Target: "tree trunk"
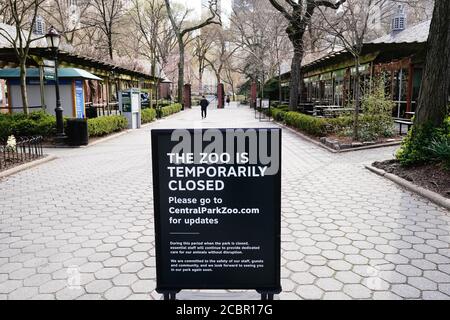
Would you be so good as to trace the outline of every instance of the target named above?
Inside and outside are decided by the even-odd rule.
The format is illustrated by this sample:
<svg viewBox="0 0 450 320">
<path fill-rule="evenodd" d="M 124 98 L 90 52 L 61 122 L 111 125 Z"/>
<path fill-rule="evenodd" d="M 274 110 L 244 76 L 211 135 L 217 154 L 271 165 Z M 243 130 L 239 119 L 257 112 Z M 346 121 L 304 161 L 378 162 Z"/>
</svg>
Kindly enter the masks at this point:
<svg viewBox="0 0 450 320">
<path fill-rule="evenodd" d="M 359 124 L 360 102 L 360 70 L 359 72 L 360 64 L 360 60 L 358 55 L 356 58 L 355 56 L 355 66 L 356 70 L 355 71 L 354 92 L 354 103 L 355 107 L 354 112 L 353 133 L 353 140 L 356 140 L 355 141 L 359 139 Z"/>
<path fill-rule="evenodd" d="M 279 97 L 279 101 L 280 105 L 282 101 L 282 84 L 281 79 L 282 81 L 281 72 L 281 66 L 279 66 L 278 71 L 278 85 Z"/>
<path fill-rule="evenodd" d="M 289 110 L 293 111 L 297 109 L 299 100 L 299 91 L 301 76 L 301 64 L 303 57 L 304 52 L 303 51 L 302 45 L 298 45 L 294 49 L 294 55 L 292 61 L 291 68 L 290 91 L 290 95 Z"/>
<path fill-rule="evenodd" d="M 182 42 L 182 38 L 180 42 L 180 40 L 178 41 L 179 45 L 179 53 L 178 74 L 178 101 L 179 103 L 183 103 L 183 97 L 184 77 L 184 60 L 185 50 L 183 40 Z"/>
<path fill-rule="evenodd" d="M 112 34 L 108 34 L 108 51 L 110 59 L 113 60 L 113 51 L 112 38 Z"/>
<path fill-rule="evenodd" d="M 424 72 L 418 102 L 418 108 L 416 113 L 415 122 L 416 125 L 430 124 L 436 127 L 440 127 L 447 115 L 448 99 L 450 80 L 449 74 L 450 70 L 450 18 L 450 1 L 446 0 L 436 0 L 427 45 L 427 54 Z"/>
<path fill-rule="evenodd" d="M 199 95 L 202 95 L 203 93 L 203 70 L 199 69 Z"/>
<path fill-rule="evenodd" d="M 22 101 L 23 113 L 26 115 L 30 114 L 29 113 L 29 106 L 27 93 L 26 78 L 26 66 L 24 62 L 22 63 L 21 61 L 20 66 L 20 82 Z"/>
</svg>

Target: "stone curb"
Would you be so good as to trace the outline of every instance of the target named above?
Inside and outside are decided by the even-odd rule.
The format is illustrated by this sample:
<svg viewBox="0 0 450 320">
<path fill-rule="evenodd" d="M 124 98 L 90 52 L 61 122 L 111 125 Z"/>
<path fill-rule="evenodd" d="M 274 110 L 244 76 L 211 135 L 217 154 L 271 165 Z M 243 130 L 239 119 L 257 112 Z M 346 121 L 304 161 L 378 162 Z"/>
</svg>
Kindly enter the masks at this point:
<svg viewBox="0 0 450 320">
<path fill-rule="evenodd" d="M 56 159 L 58 158 L 54 155 L 48 155 L 44 157 L 44 158 L 30 162 L 17 166 L 2 172 L 0 172 L 0 179 L 4 178 L 17 173 L 34 167 L 51 161 Z"/>
<path fill-rule="evenodd" d="M 279 122 L 275 121 L 272 121 L 284 129 L 288 130 L 311 143 L 316 145 L 332 153 L 339 153 L 339 151 L 331 148 L 321 143 L 298 131 Z"/>
<path fill-rule="evenodd" d="M 365 168 L 374 173 L 381 176 L 386 178 L 394 182 L 410 191 L 415 193 L 448 210 L 450 210 L 450 200 L 444 197 L 437 193 L 414 184 L 408 181 L 393 174 L 387 172 L 381 169 L 376 168 L 370 165 L 365 165 Z"/>
<path fill-rule="evenodd" d="M 83 147 L 86 148 L 97 145 L 98 144 L 114 139 L 129 133 L 133 131 L 134 130 L 128 129 L 121 132 L 112 135 L 106 136 L 108 137 L 101 138 L 91 143 L 86 146 L 81 146 L 83 149 Z"/>
</svg>

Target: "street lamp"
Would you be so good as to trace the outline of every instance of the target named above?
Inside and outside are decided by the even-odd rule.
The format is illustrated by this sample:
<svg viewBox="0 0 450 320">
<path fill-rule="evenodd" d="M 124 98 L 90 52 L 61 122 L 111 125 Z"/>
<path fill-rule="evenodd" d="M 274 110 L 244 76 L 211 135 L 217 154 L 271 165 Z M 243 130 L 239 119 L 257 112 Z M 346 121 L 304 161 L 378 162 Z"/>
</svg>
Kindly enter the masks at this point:
<svg viewBox="0 0 450 320">
<path fill-rule="evenodd" d="M 47 42 L 47 46 L 50 50 L 52 52 L 55 63 L 55 73 L 54 80 L 55 84 L 56 104 L 55 112 L 56 118 L 56 138 L 59 142 L 63 142 L 65 136 L 64 129 L 63 112 L 63 108 L 61 107 L 61 103 L 59 87 L 58 68 L 58 51 L 60 43 L 60 35 L 52 25 L 45 36 Z"/>
</svg>

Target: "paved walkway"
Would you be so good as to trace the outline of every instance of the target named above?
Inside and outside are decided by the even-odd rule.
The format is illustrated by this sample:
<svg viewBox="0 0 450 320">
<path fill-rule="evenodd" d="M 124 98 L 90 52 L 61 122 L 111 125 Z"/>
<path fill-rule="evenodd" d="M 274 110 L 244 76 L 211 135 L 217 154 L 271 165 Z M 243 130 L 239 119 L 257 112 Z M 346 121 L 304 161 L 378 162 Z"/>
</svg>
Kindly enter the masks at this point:
<svg viewBox="0 0 450 320">
<path fill-rule="evenodd" d="M 199 109 L 181 113 L 145 128 L 89 148 L 70 150 L 52 150 L 60 159 L 0 180 L 0 299 L 125 299 L 160 299 L 155 290 L 155 272 L 150 149 L 150 129 L 181 127 L 248 127 L 273 125 L 258 122 L 246 107 L 211 110 L 207 120 L 201 121 Z M 437 298 L 450 299 L 450 217 L 446 211 L 380 177 L 365 170 L 362 164 L 392 157 L 395 147 L 340 154 L 332 154 L 303 140 L 293 133 L 284 130 L 283 145 L 282 254 L 282 299 L 327 299 L 356 298 L 366 299 L 417 298 L 430 299 Z"/>
</svg>

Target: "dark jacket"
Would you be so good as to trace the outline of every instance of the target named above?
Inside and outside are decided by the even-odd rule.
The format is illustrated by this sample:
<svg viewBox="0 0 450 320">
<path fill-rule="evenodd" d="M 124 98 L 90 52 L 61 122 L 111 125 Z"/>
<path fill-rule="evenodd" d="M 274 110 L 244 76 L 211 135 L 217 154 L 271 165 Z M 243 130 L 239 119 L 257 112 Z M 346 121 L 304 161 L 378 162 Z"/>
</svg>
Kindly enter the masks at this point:
<svg viewBox="0 0 450 320">
<path fill-rule="evenodd" d="M 203 108 L 207 108 L 209 105 L 209 101 L 206 99 L 202 99 L 200 102 L 200 106 Z"/>
</svg>

